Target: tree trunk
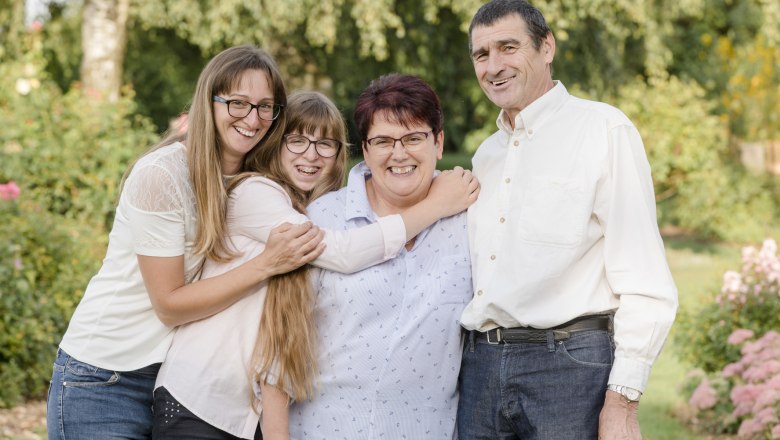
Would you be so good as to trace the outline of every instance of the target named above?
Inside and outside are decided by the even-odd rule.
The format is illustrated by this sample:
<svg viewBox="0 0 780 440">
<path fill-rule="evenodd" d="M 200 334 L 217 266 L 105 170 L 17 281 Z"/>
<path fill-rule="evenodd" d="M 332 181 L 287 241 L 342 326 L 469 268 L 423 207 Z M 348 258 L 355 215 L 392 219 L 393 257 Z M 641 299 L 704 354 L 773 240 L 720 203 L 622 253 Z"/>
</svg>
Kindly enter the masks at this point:
<svg viewBox="0 0 780 440">
<path fill-rule="evenodd" d="M 94 94 L 101 98 L 115 101 L 119 96 L 127 38 L 126 27 L 130 0 L 85 0 L 82 30 L 82 41 L 83 57 L 81 67 L 81 79 L 84 91 L 90 94 Z"/>
</svg>

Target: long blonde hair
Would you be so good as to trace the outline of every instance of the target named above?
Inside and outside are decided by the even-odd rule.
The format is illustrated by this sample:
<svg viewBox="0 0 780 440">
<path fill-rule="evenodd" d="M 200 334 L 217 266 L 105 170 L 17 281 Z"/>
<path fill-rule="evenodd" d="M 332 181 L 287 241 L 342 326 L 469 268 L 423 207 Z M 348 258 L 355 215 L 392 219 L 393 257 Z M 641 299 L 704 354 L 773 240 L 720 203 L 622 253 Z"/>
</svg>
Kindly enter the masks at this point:
<svg viewBox="0 0 780 440">
<path fill-rule="evenodd" d="M 265 384 L 271 376 L 276 378 L 276 387 L 289 394 L 293 400 L 301 400 L 312 396 L 317 371 L 316 338 L 313 322 L 313 293 L 309 281 L 307 265 L 288 273 L 272 277 L 269 281 L 250 370 L 251 380 Z M 294 209 L 304 214 L 308 203 L 323 194 L 340 188 L 346 172 L 347 158 L 346 128 L 342 116 L 334 104 L 321 93 L 302 91 L 291 94 L 288 104 L 288 123 L 286 133 L 313 133 L 320 129 L 322 136 L 338 140 L 342 143 L 331 170 L 311 191 L 302 191 L 295 186 L 285 170 L 281 158 L 281 149 L 285 147 L 282 142 L 275 145 L 266 142 L 246 164 L 258 173 L 246 173 L 237 177 L 231 183 L 231 188 L 250 175 L 260 174 L 278 183 L 290 196 Z"/>
<path fill-rule="evenodd" d="M 198 221 L 194 252 L 218 262 L 228 261 L 235 256 L 226 246 L 226 223 L 227 195 L 222 172 L 222 151 L 224 147 L 215 127 L 212 96 L 231 92 L 239 87 L 243 72 L 251 70 L 265 71 L 272 89 L 275 103 L 283 106 L 287 104 L 285 87 L 277 66 L 272 57 L 264 51 L 253 46 L 243 45 L 226 49 L 214 57 L 206 66 L 199 77 L 189 113 L 188 129 L 186 138 L 187 156 L 197 207 Z M 272 123 L 264 137 L 244 158 L 240 171 L 251 169 L 246 164 L 255 162 L 255 156 L 263 149 L 280 143 L 286 123 L 285 106 Z"/>
</svg>

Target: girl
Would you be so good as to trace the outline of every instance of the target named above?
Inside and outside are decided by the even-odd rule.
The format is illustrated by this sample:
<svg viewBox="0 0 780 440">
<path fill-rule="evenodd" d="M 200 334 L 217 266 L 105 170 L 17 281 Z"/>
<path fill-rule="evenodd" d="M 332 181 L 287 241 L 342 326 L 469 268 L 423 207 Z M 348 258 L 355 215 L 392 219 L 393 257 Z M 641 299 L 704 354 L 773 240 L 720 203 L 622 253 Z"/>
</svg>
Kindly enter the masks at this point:
<svg viewBox="0 0 780 440">
<path fill-rule="evenodd" d="M 212 315 L 244 296 L 248 289 L 276 274 L 288 272 L 318 256 L 324 248 L 317 229 L 284 226 L 271 236 L 263 252 L 218 277 L 194 282 L 205 256 L 219 261 L 229 256 L 224 238 L 227 193 L 223 178 L 249 169 L 264 145 L 278 145 L 284 130 L 285 89 L 274 60 L 263 51 L 249 45 L 227 49 L 212 59 L 201 74 L 193 97 L 186 140 L 170 136 L 140 158 L 126 175 L 102 268 L 91 280 L 61 342 L 54 365 L 48 401 L 47 423 L 49 439 L 125 438 L 141 439 L 150 437 L 152 424 L 152 394 L 156 374 L 173 337 L 172 327 Z M 219 98 L 234 99 L 232 108 L 214 100 Z"/>
<path fill-rule="evenodd" d="M 214 316 L 179 328 L 159 374 L 155 394 L 155 438 L 244 439 L 289 439 L 287 424 L 287 398 L 302 399 L 312 395 L 316 359 L 311 314 L 313 303 L 305 267 L 261 284 L 254 292 Z M 346 168 L 346 131 L 340 113 L 327 98 L 316 92 L 299 92 L 290 97 L 288 108 L 288 126 L 283 141 L 277 146 L 265 145 L 255 161 L 259 174 L 241 174 L 234 179 L 228 207 L 228 240 L 238 257 L 228 263 L 206 261 L 203 277 L 216 276 L 263 250 L 269 230 L 280 222 L 300 223 L 308 220 L 302 213 L 310 200 L 341 186 Z M 441 178 L 425 200 L 401 215 L 383 217 L 375 224 L 347 231 L 328 231 L 325 236 L 326 250 L 311 264 L 342 272 L 352 272 L 394 257 L 409 238 L 434 221 L 462 210 L 475 200 L 477 184 L 468 173 L 458 170 Z M 257 424 L 262 409 L 262 433 Z"/>
</svg>

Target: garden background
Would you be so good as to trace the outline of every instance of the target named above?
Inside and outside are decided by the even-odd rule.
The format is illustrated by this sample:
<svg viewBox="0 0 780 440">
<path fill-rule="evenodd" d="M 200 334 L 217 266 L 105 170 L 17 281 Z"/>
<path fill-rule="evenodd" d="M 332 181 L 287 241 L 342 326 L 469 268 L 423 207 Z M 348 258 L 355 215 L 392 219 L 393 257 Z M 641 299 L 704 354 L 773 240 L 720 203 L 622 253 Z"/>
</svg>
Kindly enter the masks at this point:
<svg viewBox="0 0 780 440">
<path fill-rule="evenodd" d="M 467 26 L 481 0 L 78 0 L 36 1 L 44 7 L 27 14 L 24 0 L 0 0 L 0 408 L 17 408 L 24 402 L 45 399 L 55 348 L 87 282 L 101 264 L 123 170 L 185 112 L 199 72 L 210 57 L 232 44 L 251 43 L 266 48 L 279 62 L 289 89 L 318 89 L 333 98 L 350 124 L 354 100 L 372 78 L 393 71 L 418 75 L 435 86 L 445 110 L 445 158 L 439 166 L 466 165 L 480 141 L 495 130 L 496 109 L 479 90 L 467 50 Z M 611 103 L 625 111 L 641 131 L 653 172 L 658 209 L 669 260 L 680 291 L 680 314 L 639 407 L 644 435 L 648 439 L 698 439 L 716 435 L 779 438 L 780 350 L 772 329 L 780 329 L 780 264 L 771 238 L 780 236 L 780 3 L 776 0 L 551 0 L 535 2 L 554 28 L 558 47 L 553 72 L 574 94 Z M 0 426 L 0 438 L 21 438 L 9 428 Z M 29 436 L 44 435 L 45 427 L 37 426 Z M 746 407 L 744 395 L 761 404 Z"/>
</svg>

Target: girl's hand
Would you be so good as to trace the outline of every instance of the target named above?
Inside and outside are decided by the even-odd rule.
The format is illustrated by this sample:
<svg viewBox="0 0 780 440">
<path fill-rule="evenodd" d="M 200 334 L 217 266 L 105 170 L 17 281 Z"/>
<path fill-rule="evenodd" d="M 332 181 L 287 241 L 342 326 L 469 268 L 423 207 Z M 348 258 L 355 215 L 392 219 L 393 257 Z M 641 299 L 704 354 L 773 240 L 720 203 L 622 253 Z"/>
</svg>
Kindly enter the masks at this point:
<svg viewBox="0 0 780 440">
<path fill-rule="evenodd" d="M 439 176 L 435 177 L 428 194 L 426 198 L 426 202 L 430 201 L 432 206 L 440 210 L 441 217 L 447 217 L 458 213 L 466 209 L 477 200 L 480 189 L 480 184 L 470 170 L 466 170 L 461 167 L 457 166 L 452 170 L 445 170 Z"/>
</svg>

